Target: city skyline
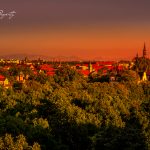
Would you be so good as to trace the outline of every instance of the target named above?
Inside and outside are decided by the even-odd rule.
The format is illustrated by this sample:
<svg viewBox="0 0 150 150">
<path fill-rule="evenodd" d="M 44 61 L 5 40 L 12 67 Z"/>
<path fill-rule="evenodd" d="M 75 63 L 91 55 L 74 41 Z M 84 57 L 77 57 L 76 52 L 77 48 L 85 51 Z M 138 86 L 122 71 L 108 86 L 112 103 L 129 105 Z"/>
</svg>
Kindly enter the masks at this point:
<svg viewBox="0 0 150 150">
<path fill-rule="evenodd" d="M 149 27 L 150 23 L 149 18 L 150 13 L 149 6 L 150 2 L 148 0 L 132 2 L 128 0 L 123 2 L 118 0 L 112 1 L 108 0 L 94 1 L 85 0 L 79 1 L 60 0 L 52 1 L 54 0 L 49 1 L 45 0 L 44 1 L 34 0 L 21 2 L 18 0 L 14 0 L 12 3 L 7 0 L 0 3 L 0 9 L 7 13 L 14 10 L 16 13 L 12 19 L 5 18 L 0 20 L 0 30 L 1 34 L 0 39 L 0 51 L 2 56 L 3 55 L 21 53 L 38 54 L 50 56 L 76 56 L 87 59 L 93 59 L 98 57 L 109 58 L 121 58 L 132 59 L 138 52 L 140 56 L 145 41 L 148 52 L 149 57 L 150 31 Z"/>
</svg>

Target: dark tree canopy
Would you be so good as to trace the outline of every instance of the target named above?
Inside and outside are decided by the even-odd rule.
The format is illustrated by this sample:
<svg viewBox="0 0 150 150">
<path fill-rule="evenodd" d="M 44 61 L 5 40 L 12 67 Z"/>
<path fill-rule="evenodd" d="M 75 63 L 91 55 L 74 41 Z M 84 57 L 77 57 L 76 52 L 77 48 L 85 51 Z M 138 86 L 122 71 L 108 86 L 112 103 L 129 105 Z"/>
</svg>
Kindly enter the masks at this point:
<svg viewBox="0 0 150 150">
<path fill-rule="evenodd" d="M 135 150 L 150 150 L 150 126 L 149 122 L 150 112 L 150 82 L 148 82 L 137 84 L 137 79 L 138 77 L 136 72 L 131 70 L 121 72 L 118 77 L 120 82 L 108 82 L 108 76 L 103 77 L 101 76 L 93 76 L 92 80 L 86 79 L 73 69 L 66 66 L 58 69 L 54 77 L 48 77 L 43 72 L 22 84 L 16 82 L 13 88 L 7 89 L 0 87 L 0 149 L 17 149 L 50 150 L 100 150 L 98 149 L 107 150 L 121 150 L 119 149 L 128 150 L 126 149 Z M 17 73 L 15 69 L 11 70 L 15 76 Z M 94 77 L 98 79 L 94 81 Z M 98 80 L 101 78 L 102 81 Z"/>
</svg>

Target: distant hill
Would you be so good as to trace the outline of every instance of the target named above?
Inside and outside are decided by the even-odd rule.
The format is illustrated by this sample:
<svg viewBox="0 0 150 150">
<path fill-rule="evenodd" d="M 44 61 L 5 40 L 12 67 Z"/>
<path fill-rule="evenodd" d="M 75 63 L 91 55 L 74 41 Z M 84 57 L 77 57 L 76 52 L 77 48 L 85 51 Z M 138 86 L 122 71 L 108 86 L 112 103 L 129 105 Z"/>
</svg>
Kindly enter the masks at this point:
<svg viewBox="0 0 150 150">
<path fill-rule="evenodd" d="M 19 54 L 14 54 L 0 55 L 0 59 L 17 59 L 21 60 L 25 59 L 26 56 L 29 60 L 32 60 L 39 59 L 39 58 L 44 60 L 55 61 L 81 61 L 82 59 L 76 56 L 48 56 L 37 54 L 30 54 L 22 53 L 24 54 L 20 53 L 22 54 L 17 53 Z"/>
</svg>

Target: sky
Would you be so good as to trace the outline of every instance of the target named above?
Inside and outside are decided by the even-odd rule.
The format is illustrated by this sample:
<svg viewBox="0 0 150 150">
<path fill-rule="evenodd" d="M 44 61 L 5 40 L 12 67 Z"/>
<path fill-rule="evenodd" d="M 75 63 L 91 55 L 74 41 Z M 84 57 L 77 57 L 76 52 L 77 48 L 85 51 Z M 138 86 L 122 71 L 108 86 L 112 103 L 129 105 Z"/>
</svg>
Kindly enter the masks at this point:
<svg viewBox="0 0 150 150">
<path fill-rule="evenodd" d="M 144 43 L 145 42 L 149 55 L 150 51 L 150 8 L 149 10 L 150 0 L 12 0 L 0 0 L 0 10 L 3 10 L 3 14 L 7 14 L 15 10 L 14 18 L 13 16 L 10 20 L 7 15 L 2 19 L 0 19 L 0 55 L 20 53 L 39 54 L 49 56 L 77 56 L 86 59 L 124 59 L 132 59 L 138 52 L 141 56 Z"/>
</svg>

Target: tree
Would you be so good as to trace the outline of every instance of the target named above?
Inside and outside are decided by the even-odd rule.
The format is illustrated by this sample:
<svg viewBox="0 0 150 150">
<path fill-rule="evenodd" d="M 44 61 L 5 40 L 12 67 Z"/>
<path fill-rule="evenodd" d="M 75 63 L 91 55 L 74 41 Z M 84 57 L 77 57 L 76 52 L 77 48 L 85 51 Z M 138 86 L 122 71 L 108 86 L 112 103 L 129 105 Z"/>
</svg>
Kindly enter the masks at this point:
<svg viewBox="0 0 150 150">
<path fill-rule="evenodd" d="M 28 144 L 25 137 L 24 136 L 20 134 L 20 135 L 14 138 L 11 134 L 7 134 L 6 132 L 5 136 L 1 137 L 0 138 L 0 149 L 3 150 L 7 150 L 5 149 L 12 150 L 22 150 L 26 149 L 39 150 L 41 149 L 39 144 L 38 143 L 34 143 L 33 147 L 28 145 Z"/>
<path fill-rule="evenodd" d="M 137 57 L 135 60 L 134 64 L 132 69 L 138 72 L 143 72 L 149 70 L 150 70 L 150 59 L 142 57 Z"/>
<path fill-rule="evenodd" d="M 131 70 L 125 70 L 121 72 L 118 76 L 118 81 L 126 81 L 124 82 L 131 81 L 138 81 L 139 80 L 139 76 L 135 71 Z"/>
<path fill-rule="evenodd" d="M 81 79 L 81 75 L 75 70 L 70 68 L 71 67 L 65 66 L 63 67 L 57 69 L 59 70 L 57 70 L 55 75 L 54 78 L 55 82 L 61 84 L 59 85 L 64 85 L 66 81 L 67 82 L 71 82 L 79 79 L 80 77 Z"/>
</svg>

